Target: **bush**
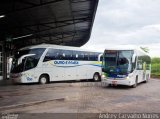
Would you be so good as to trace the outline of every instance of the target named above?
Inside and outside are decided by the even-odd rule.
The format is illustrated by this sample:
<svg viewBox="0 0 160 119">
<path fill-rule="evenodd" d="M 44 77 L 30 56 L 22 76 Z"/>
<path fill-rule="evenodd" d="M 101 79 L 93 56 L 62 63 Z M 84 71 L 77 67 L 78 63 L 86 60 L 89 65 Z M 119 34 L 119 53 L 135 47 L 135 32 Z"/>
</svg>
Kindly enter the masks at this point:
<svg viewBox="0 0 160 119">
<path fill-rule="evenodd" d="M 160 58 L 152 58 L 151 69 L 151 77 L 156 78 L 160 78 Z"/>
</svg>

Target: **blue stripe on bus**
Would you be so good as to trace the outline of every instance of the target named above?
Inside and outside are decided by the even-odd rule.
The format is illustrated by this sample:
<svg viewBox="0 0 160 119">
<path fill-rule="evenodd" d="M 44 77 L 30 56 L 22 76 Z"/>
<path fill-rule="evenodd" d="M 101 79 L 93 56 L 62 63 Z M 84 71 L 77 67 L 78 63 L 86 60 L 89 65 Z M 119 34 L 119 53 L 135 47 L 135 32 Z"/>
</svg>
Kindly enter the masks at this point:
<svg viewBox="0 0 160 119">
<path fill-rule="evenodd" d="M 68 66 L 59 66 L 55 65 L 53 66 L 60 67 L 65 67 L 63 68 L 68 67 L 75 67 L 80 66 L 89 65 L 99 67 L 101 67 L 101 65 L 88 64 L 82 64 L 84 65 L 80 65 Z"/>
</svg>

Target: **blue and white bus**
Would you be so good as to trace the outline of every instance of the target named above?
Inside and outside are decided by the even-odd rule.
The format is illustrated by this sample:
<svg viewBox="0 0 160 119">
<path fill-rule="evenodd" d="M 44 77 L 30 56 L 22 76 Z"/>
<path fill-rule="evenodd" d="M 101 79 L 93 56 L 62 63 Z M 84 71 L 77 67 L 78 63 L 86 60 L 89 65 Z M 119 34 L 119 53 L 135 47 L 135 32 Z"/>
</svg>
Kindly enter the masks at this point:
<svg viewBox="0 0 160 119">
<path fill-rule="evenodd" d="M 124 48 L 111 48 L 105 49 L 103 56 L 102 69 L 102 82 L 106 83 L 110 85 L 125 85 L 129 86 L 136 87 L 138 83 L 143 82 L 148 82 L 149 78 L 150 80 L 151 66 L 151 60 L 150 56 L 139 48 L 128 48 L 122 47 Z"/>
<path fill-rule="evenodd" d="M 13 60 L 10 78 L 15 82 L 20 83 L 29 83 L 38 82 L 42 84 L 48 83 L 52 81 L 59 81 L 74 80 L 89 79 L 93 79 L 98 82 L 101 78 L 101 67 L 102 53 L 93 51 L 89 51 L 81 49 L 81 48 L 65 46 L 42 44 L 43 45 L 39 45 L 27 47 L 21 49 L 14 55 Z"/>
</svg>

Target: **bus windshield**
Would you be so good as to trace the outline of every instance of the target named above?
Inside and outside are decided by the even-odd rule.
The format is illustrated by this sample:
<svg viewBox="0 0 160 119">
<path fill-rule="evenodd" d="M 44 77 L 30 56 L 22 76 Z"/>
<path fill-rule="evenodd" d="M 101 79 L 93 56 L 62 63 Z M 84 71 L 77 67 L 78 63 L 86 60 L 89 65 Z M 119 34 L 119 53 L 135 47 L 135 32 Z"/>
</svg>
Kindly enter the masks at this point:
<svg viewBox="0 0 160 119">
<path fill-rule="evenodd" d="M 11 73 L 17 73 L 31 69 L 37 66 L 39 60 L 41 56 L 45 49 L 46 48 L 37 48 L 33 49 L 29 49 L 21 50 L 16 53 L 13 58 L 12 64 Z"/>
<path fill-rule="evenodd" d="M 124 75 L 126 75 L 132 71 L 132 57 L 134 53 L 132 50 L 119 50 L 115 51 L 117 50 L 112 51 L 110 50 L 106 50 L 104 54 L 103 64 L 104 72 L 108 73 L 109 74 Z"/>
</svg>

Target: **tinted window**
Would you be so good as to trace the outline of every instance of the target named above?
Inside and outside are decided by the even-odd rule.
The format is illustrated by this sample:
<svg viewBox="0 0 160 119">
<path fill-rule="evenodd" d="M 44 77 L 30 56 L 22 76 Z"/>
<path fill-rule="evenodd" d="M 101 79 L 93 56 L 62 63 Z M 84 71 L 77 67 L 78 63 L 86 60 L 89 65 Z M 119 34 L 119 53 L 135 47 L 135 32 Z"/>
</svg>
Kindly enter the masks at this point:
<svg viewBox="0 0 160 119">
<path fill-rule="evenodd" d="M 49 49 L 44 59 L 44 63 L 45 61 L 54 60 L 72 60 L 73 59 L 72 55 L 73 57 L 72 51 L 68 50 L 64 50 L 54 49 Z"/>
<path fill-rule="evenodd" d="M 44 63 L 46 61 L 55 60 L 59 58 L 60 56 L 60 50 L 56 49 L 49 49 L 47 53 L 46 54 L 45 58 L 44 59 Z"/>
<path fill-rule="evenodd" d="M 89 53 L 88 52 L 84 52 L 84 59 L 82 59 L 88 61 L 89 59 Z"/>
<path fill-rule="evenodd" d="M 88 52 L 80 51 L 73 51 L 73 55 L 72 56 L 73 60 L 85 60 L 85 61 L 89 60 L 89 53 Z"/>
<path fill-rule="evenodd" d="M 98 56 L 101 54 L 99 53 L 95 53 L 95 61 L 98 61 Z M 102 61 L 102 60 L 101 59 L 101 61 Z"/>
<path fill-rule="evenodd" d="M 90 53 L 89 58 L 90 61 L 95 61 L 96 58 L 95 53 Z"/>
<path fill-rule="evenodd" d="M 40 57 L 44 51 L 46 49 L 44 48 L 35 48 L 33 49 L 27 49 L 18 51 L 14 56 L 14 58 L 19 58 L 24 55 L 30 54 L 34 54 L 38 56 L 36 57 Z"/>
<path fill-rule="evenodd" d="M 149 56 L 140 56 L 138 57 L 137 68 L 139 70 L 145 69 L 149 70 L 150 68 L 151 60 Z"/>
<path fill-rule="evenodd" d="M 63 60 L 72 60 L 73 59 L 72 56 L 72 51 L 68 50 L 63 50 L 61 51 L 62 53 L 61 52 Z"/>
<path fill-rule="evenodd" d="M 40 58 L 43 53 L 45 49 L 46 48 L 36 48 L 34 49 L 27 49 L 18 51 L 14 56 L 12 63 L 11 72 L 14 73 L 18 73 L 23 71 L 26 70 L 36 67 Z M 30 67 L 26 66 L 25 68 L 25 65 L 29 65 L 27 64 L 31 61 L 26 59 L 29 58 L 29 57 L 27 56 L 23 58 L 21 63 L 18 62 L 19 58 L 23 57 L 24 55 L 28 55 L 30 54 L 34 54 L 34 56 L 30 56 L 31 59 L 32 58 L 33 58 L 34 66 Z"/>
<path fill-rule="evenodd" d="M 99 53 L 92 53 L 83 51 L 79 51 L 63 50 L 53 49 L 49 49 L 44 59 L 44 61 L 55 60 L 81 60 L 85 61 L 83 60 L 87 61 L 89 60 L 92 61 L 98 61 L 98 57 Z"/>
<path fill-rule="evenodd" d="M 72 54 L 72 59 L 74 60 L 78 60 L 78 51 L 73 51 Z"/>
<path fill-rule="evenodd" d="M 37 66 L 38 62 L 38 60 L 35 56 L 31 56 L 26 58 L 24 70 L 28 70 L 33 68 Z"/>
<path fill-rule="evenodd" d="M 78 60 L 84 60 L 84 52 L 80 51 L 77 51 L 78 57 L 77 61 Z"/>
<path fill-rule="evenodd" d="M 58 55 L 57 60 L 65 60 L 65 55 L 64 50 L 57 50 L 59 51 Z"/>
<path fill-rule="evenodd" d="M 90 53 L 89 58 L 90 61 L 98 61 L 98 59 L 99 53 Z M 102 59 L 101 60 L 102 62 Z"/>
<path fill-rule="evenodd" d="M 116 58 L 117 60 L 117 51 L 106 51 L 104 55 L 104 59 L 102 60 L 104 60 L 104 64 L 106 68 L 110 67 L 114 67 L 113 66 L 115 67 L 117 64 L 116 60 L 117 62 Z"/>
</svg>

